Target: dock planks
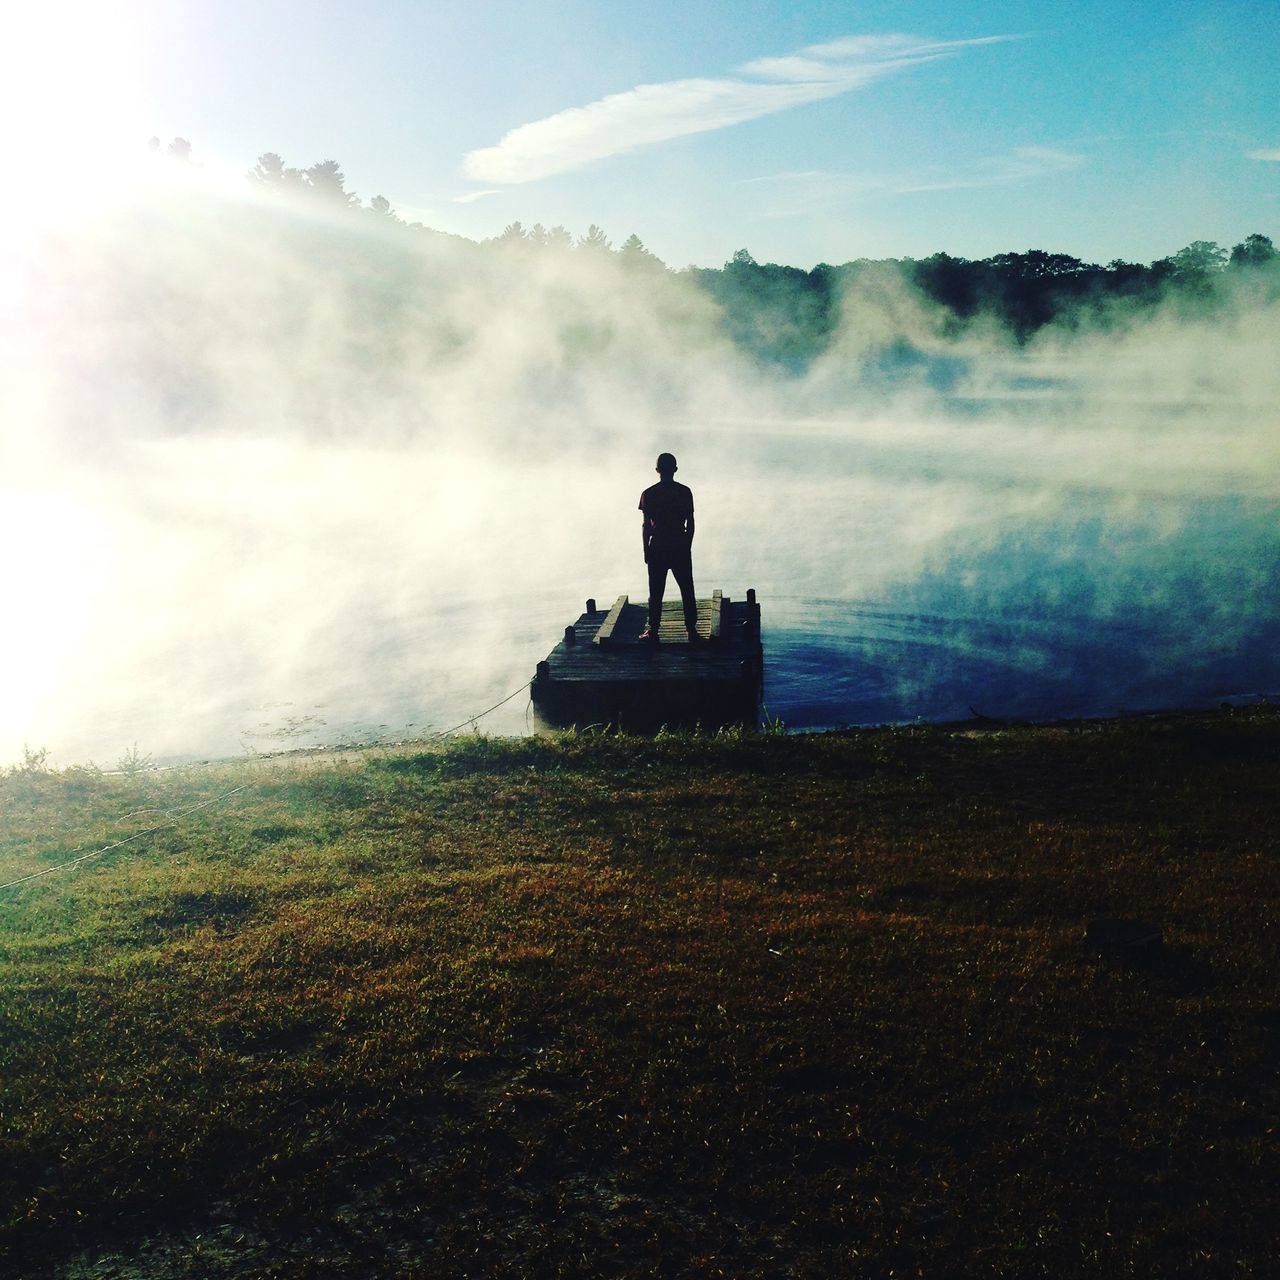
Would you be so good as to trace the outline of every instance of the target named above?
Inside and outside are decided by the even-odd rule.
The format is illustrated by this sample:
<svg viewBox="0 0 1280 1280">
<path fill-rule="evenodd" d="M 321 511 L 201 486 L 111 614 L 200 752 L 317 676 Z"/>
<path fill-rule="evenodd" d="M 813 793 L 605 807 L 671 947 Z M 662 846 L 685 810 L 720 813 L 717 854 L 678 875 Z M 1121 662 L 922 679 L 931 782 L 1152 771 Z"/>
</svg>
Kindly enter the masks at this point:
<svg viewBox="0 0 1280 1280">
<path fill-rule="evenodd" d="M 746 601 L 730 601 L 717 589 L 710 597 L 698 599 L 698 631 L 704 643 L 688 643 L 680 599 L 665 601 L 657 645 L 638 639 L 647 622 L 647 606 L 620 595 L 606 611 L 592 606 L 565 630 L 565 637 L 538 666 L 531 688 L 537 726 L 542 730 L 601 724 L 636 732 L 652 732 L 663 727 L 716 727 L 735 723 L 755 728 L 758 718 L 763 665 L 758 606 L 751 591 Z"/>
</svg>

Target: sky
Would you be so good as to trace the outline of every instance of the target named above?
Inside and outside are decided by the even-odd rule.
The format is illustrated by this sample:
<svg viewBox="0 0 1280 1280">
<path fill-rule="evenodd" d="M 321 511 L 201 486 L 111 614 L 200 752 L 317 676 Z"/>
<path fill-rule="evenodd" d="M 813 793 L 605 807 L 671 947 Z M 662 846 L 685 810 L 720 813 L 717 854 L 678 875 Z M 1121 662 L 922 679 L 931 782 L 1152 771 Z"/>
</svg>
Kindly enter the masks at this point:
<svg viewBox="0 0 1280 1280">
<path fill-rule="evenodd" d="M 404 218 L 480 240 L 512 223 L 602 227 L 616 245 L 634 232 L 671 267 L 718 265 L 744 246 L 759 260 L 799 265 L 947 251 L 969 257 L 1036 247 L 1096 260 L 1153 260 L 1200 238 L 1231 244 L 1256 230 L 1280 239 L 1280 7 L 1271 0 L 1196 0 L 1134 4 L 1085 0 L 882 3 L 734 0 L 239 0 L 18 0 L 5 8 L 0 110 L 10 180 L 29 194 L 8 222 L 72 213 L 106 196 L 151 136 L 187 138 L 208 179 L 236 187 L 261 153 L 272 150 L 296 167 L 336 158 L 361 199 L 383 194 Z"/>
</svg>

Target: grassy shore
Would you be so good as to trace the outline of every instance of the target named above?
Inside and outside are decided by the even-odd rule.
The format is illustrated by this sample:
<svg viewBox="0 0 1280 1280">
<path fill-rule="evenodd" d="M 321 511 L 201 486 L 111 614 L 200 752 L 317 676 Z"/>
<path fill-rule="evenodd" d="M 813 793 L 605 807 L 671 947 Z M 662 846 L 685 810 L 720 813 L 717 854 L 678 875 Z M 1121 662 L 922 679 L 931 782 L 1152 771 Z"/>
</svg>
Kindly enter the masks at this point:
<svg viewBox="0 0 1280 1280">
<path fill-rule="evenodd" d="M 65 1277 L 908 1276 L 1263 1276 L 1276 1260 L 1280 936 L 1276 928 L 1280 716 L 1266 711 L 998 730 L 892 729 L 810 737 L 490 740 L 121 776 L 19 769 L 0 780 L 0 882 L 142 835 L 93 860 L 0 893 L 0 1275 Z M 1162 943 L 1119 954 L 1085 942 L 1086 924 L 1101 917 L 1143 918 L 1161 929 Z"/>
</svg>

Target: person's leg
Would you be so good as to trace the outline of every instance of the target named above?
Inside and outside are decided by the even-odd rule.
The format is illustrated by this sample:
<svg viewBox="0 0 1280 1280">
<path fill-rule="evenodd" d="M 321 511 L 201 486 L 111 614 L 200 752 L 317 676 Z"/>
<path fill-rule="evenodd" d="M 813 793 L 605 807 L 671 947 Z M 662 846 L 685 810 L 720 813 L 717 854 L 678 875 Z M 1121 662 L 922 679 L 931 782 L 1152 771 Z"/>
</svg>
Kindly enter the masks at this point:
<svg viewBox="0 0 1280 1280">
<path fill-rule="evenodd" d="M 651 551 L 648 567 L 649 596 L 648 607 L 648 632 L 652 639 L 657 639 L 660 628 L 665 584 L 668 568 L 667 563 Z"/>
<path fill-rule="evenodd" d="M 680 589 L 681 593 L 686 630 L 690 636 L 697 636 L 697 603 L 691 565 L 691 557 L 687 556 L 672 566 L 672 573 Z"/>
</svg>

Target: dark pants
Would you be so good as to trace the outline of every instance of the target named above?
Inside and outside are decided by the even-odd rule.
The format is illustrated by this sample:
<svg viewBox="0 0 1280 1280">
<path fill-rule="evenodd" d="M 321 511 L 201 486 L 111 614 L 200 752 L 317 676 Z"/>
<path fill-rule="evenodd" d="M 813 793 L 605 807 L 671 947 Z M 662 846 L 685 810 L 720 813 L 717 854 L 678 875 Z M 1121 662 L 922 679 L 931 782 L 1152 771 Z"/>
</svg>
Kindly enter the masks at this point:
<svg viewBox="0 0 1280 1280">
<path fill-rule="evenodd" d="M 672 574 L 681 592 L 686 629 L 690 634 L 697 631 L 697 606 L 691 564 L 691 554 L 688 549 L 666 553 L 650 545 L 648 564 L 649 598 L 649 630 L 656 636 L 661 623 L 663 598 L 668 570 Z"/>
</svg>

